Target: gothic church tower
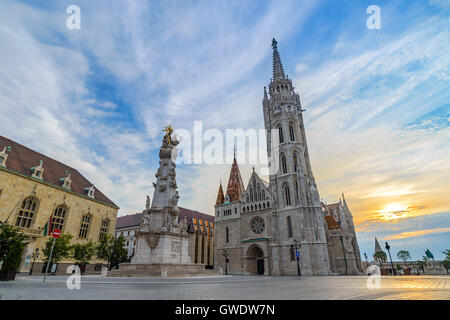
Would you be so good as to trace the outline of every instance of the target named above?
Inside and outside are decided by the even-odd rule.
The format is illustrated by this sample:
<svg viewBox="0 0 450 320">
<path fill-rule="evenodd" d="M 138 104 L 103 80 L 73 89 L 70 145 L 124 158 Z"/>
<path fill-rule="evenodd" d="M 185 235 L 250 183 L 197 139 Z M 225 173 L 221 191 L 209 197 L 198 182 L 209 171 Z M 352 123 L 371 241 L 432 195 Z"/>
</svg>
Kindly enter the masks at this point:
<svg viewBox="0 0 450 320">
<path fill-rule="evenodd" d="M 283 268 L 289 263 L 285 259 L 291 255 L 289 253 L 295 243 L 299 246 L 301 268 L 304 275 L 326 275 L 330 273 L 330 266 L 320 199 L 310 163 L 303 120 L 302 109 L 299 94 L 294 91 L 292 81 L 285 75 L 275 39 L 273 39 L 273 78 L 270 83 L 268 92 L 264 88 L 263 109 L 267 140 L 267 147 L 268 157 L 272 165 L 270 175 L 270 188 L 275 200 L 275 209 L 272 213 L 276 231 L 272 238 L 272 275 L 291 273 Z M 279 165 L 277 171 L 272 169 L 277 161 Z"/>
</svg>

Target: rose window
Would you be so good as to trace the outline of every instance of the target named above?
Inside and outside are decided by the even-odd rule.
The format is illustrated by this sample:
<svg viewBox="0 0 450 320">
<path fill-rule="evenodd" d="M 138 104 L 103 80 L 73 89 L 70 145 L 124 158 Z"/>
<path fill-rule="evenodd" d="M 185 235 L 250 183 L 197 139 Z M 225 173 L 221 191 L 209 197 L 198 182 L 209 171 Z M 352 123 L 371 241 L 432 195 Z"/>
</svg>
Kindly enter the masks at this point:
<svg viewBox="0 0 450 320">
<path fill-rule="evenodd" d="M 255 234 L 260 235 L 264 231 L 265 225 L 264 220 L 260 217 L 255 217 L 255 218 L 251 220 L 250 224 L 252 232 Z"/>
</svg>

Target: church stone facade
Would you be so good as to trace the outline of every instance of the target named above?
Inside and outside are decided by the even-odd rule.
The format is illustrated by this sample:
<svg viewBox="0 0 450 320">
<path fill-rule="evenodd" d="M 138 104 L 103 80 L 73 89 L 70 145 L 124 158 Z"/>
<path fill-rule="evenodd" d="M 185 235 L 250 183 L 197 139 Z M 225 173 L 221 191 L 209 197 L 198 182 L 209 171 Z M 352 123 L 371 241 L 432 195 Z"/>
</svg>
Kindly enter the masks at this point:
<svg viewBox="0 0 450 320">
<path fill-rule="evenodd" d="M 330 260 L 338 256 L 342 249 L 330 234 L 322 205 L 311 168 L 299 94 L 294 91 L 292 81 L 285 75 L 276 43 L 273 39 L 273 78 L 270 83 L 268 92 L 264 88 L 263 109 L 267 141 L 267 150 L 268 158 L 279 162 L 279 170 L 271 170 L 269 183 L 263 180 L 253 171 L 245 189 L 235 158 L 232 166 L 226 194 L 220 184 L 215 210 L 215 255 L 214 262 L 216 271 L 234 274 L 296 275 L 298 271 L 297 258 L 300 267 L 301 275 L 326 275 L 342 272 L 340 264 Z M 351 250 L 355 256 L 352 260 L 359 261 L 357 271 L 362 271 L 358 250 Z M 352 233 L 357 248 L 356 237 L 353 231 L 341 228 L 338 235 Z M 330 245 L 329 239 L 333 239 L 334 243 Z"/>
</svg>

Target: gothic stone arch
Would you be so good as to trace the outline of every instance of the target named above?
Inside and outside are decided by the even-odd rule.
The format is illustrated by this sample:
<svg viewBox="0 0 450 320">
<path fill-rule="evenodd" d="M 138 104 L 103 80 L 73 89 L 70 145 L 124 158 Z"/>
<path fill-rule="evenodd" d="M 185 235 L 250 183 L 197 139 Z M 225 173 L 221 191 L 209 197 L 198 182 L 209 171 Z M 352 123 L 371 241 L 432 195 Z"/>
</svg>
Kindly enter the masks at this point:
<svg viewBox="0 0 450 320">
<path fill-rule="evenodd" d="M 256 244 L 252 244 L 248 249 L 246 254 L 247 262 L 247 272 L 250 274 L 257 274 L 262 275 L 265 273 L 264 252 L 260 246 Z"/>
</svg>

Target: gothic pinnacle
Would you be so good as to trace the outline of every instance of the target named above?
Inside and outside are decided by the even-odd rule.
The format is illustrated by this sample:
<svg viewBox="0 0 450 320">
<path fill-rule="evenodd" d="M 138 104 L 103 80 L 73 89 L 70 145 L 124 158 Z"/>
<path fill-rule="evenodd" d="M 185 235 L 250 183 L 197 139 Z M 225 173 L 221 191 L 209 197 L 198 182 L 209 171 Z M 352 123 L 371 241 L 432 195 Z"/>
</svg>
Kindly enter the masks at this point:
<svg viewBox="0 0 450 320">
<path fill-rule="evenodd" d="M 277 42 L 274 38 L 272 42 L 273 52 L 273 80 L 275 80 L 279 78 L 286 79 L 285 75 L 280 57 L 277 47 Z"/>
</svg>

